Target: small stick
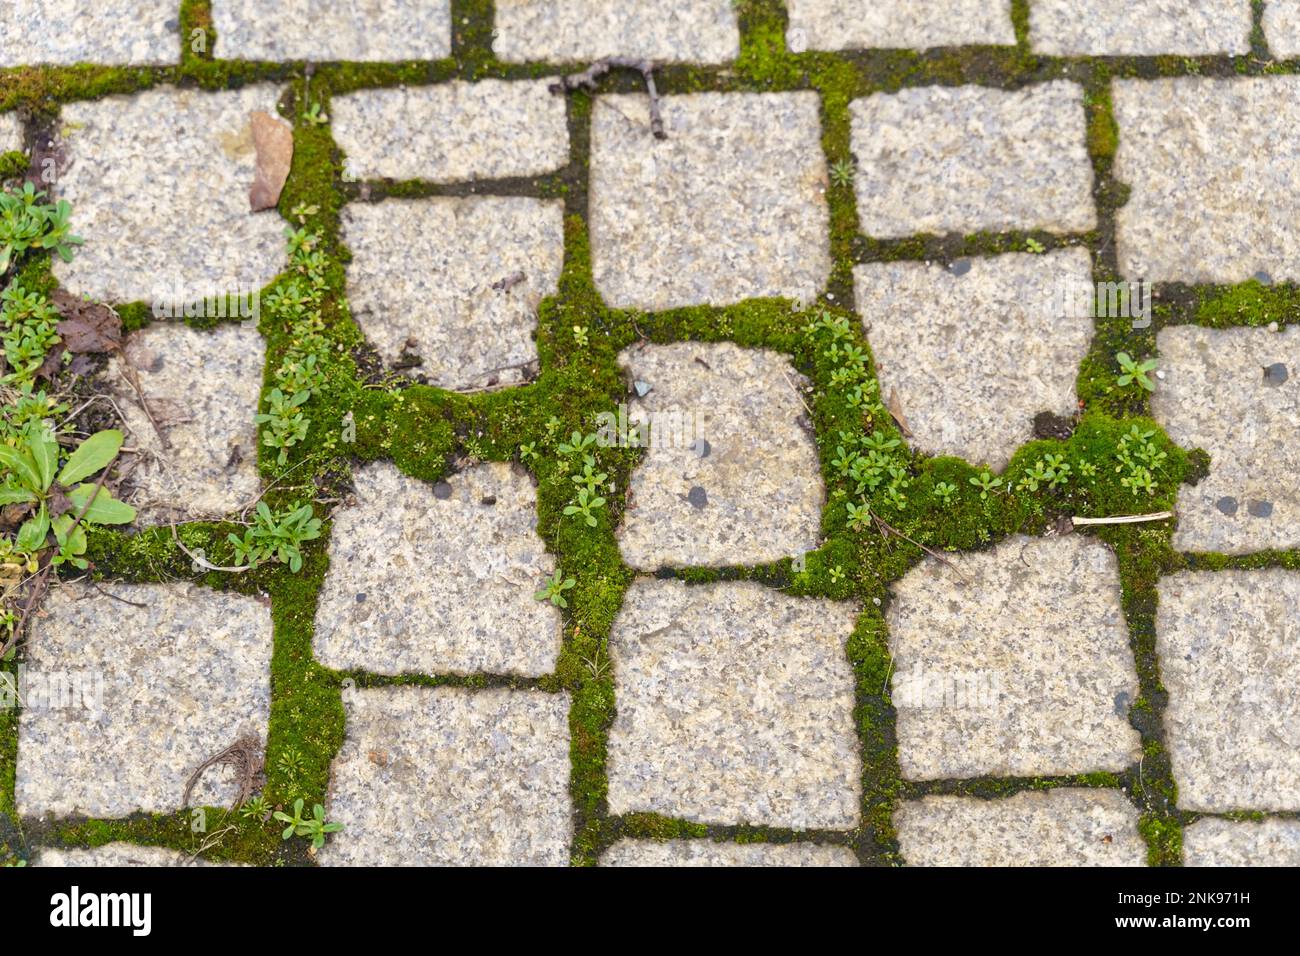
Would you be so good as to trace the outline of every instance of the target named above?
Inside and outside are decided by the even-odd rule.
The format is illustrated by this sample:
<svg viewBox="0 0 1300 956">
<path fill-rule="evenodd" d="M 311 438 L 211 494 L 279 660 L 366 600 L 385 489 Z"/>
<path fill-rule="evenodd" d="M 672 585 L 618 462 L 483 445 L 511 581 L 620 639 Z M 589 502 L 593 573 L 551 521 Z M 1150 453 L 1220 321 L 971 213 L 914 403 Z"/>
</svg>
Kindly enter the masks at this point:
<svg viewBox="0 0 1300 956">
<path fill-rule="evenodd" d="M 939 561 L 952 570 L 966 583 L 971 583 L 970 579 L 952 562 L 942 554 L 909 537 L 890 525 L 873 512 L 869 512 L 873 520 L 885 535 L 892 534 L 920 548 L 932 557 Z"/>
<path fill-rule="evenodd" d="M 1165 520 L 1175 516 L 1171 510 L 1141 515 L 1130 515 L 1095 518 L 1079 517 L 1072 517 L 1073 526 L 1113 525 L 1130 524 Z"/>
<path fill-rule="evenodd" d="M 655 65 L 647 60 L 624 57 L 609 57 L 591 64 L 585 71 L 564 76 L 548 87 L 551 93 L 561 93 L 579 89 L 594 90 L 597 80 L 614 68 L 623 68 L 635 70 L 641 73 L 646 84 L 649 99 L 650 129 L 655 138 L 662 140 L 667 138 L 660 107 L 660 101 L 653 75 Z"/>
<path fill-rule="evenodd" d="M 198 565 L 208 570 L 221 572 L 238 573 L 250 570 L 252 566 L 225 567 L 213 565 L 191 551 L 181 542 L 177 533 L 175 521 L 173 519 L 170 524 L 172 535 L 176 545 Z"/>
</svg>

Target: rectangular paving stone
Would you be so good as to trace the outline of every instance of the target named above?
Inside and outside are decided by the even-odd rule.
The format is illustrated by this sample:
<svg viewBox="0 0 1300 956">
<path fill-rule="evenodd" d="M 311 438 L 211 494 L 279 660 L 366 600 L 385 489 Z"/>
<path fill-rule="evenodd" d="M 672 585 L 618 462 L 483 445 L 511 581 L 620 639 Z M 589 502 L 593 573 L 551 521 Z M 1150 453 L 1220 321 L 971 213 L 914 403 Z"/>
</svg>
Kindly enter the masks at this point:
<svg viewBox="0 0 1300 956">
<path fill-rule="evenodd" d="M 430 86 L 362 90 L 332 98 L 331 129 L 345 156 L 346 175 L 361 179 L 416 179 L 444 182 L 535 176 L 553 172 L 569 164 L 565 97 L 549 92 L 550 79 L 511 81 L 488 79 L 472 83 L 457 81 Z"/>
<path fill-rule="evenodd" d="M 319 863 L 336 866 L 566 866 L 572 832 L 569 792 L 568 695 L 503 689 L 474 690 L 452 687 L 388 687 L 345 691 L 346 737 L 331 770 L 327 818 L 345 825 L 319 853 Z"/>
<path fill-rule="evenodd" d="M 367 61 L 435 60 L 451 55 L 450 0 L 421 0 L 417 4 L 403 0 L 337 0 L 212 0 L 213 25 L 217 36 L 216 54 L 219 58 L 252 60 Z"/>
<path fill-rule="evenodd" d="M 854 680 L 844 647 L 858 615 L 850 604 L 795 598 L 748 581 L 690 587 L 681 581 L 638 579 L 629 588 L 608 640 L 617 707 L 608 745 L 609 808 L 612 814 L 646 811 L 703 822 L 804 828 L 853 828 L 858 820 L 861 766 L 853 719 Z"/>
<path fill-rule="evenodd" d="M 1300 821 L 1276 819 L 1237 822 L 1214 818 L 1202 818 L 1183 830 L 1184 862 L 1186 866 L 1221 867 L 1276 866 L 1300 867 Z"/>
<path fill-rule="evenodd" d="M 855 299 L 874 353 L 883 395 L 897 394 L 918 448 L 930 453 L 955 455 L 1001 470 L 1020 446 L 1033 439 L 1033 418 L 1043 411 L 1070 418 L 1078 409 L 1074 381 L 1093 335 L 1093 321 L 1084 314 L 1071 314 L 1070 298 L 1053 294 L 1055 289 L 1092 288 L 1090 255 L 1086 249 L 1067 249 L 1043 255 L 1017 254 L 961 260 L 951 267 L 919 262 L 869 263 L 854 268 Z"/>
<path fill-rule="evenodd" d="M 264 343 L 255 325 L 224 323 L 209 331 L 197 331 L 177 321 L 160 321 L 129 335 L 123 344 L 127 362 L 116 356 L 110 360 L 106 379 L 124 418 L 128 446 L 138 449 L 139 461 L 130 475 L 131 503 L 137 507 L 141 525 L 203 517 L 220 517 L 239 510 L 254 499 L 260 486 L 257 472 L 258 432 L 255 423 L 263 373 Z"/>
<path fill-rule="evenodd" d="M 852 851 L 848 847 L 799 843 L 777 844 L 720 842 L 709 839 L 698 839 L 659 841 L 623 839 L 617 842 L 601 857 L 600 866 L 612 867 L 850 867 L 859 865 Z"/>
<path fill-rule="evenodd" d="M 852 149 L 857 160 L 856 193 L 861 229 L 870 237 L 892 238 L 915 235 L 1039 229 L 1062 233 L 1089 231 L 1097 224 L 1091 193 L 1093 174 L 1085 143 L 1085 118 L 1082 87 L 1067 81 L 1054 81 L 1011 92 L 973 85 L 954 87 L 929 86 L 873 95 L 850 102 Z"/>
<path fill-rule="evenodd" d="M 1120 270 L 1126 278 L 1195 283 L 1238 283 L 1263 272 L 1276 281 L 1300 279 L 1300 192 L 1293 187 L 1300 174 L 1300 158 L 1291 145 L 1292 132 L 1300 120 L 1300 76 L 1220 78 L 1198 77 L 1152 80 L 1116 80 L 1112 85 L 1114 112 L 1120 133 L 1113 175 L 1131 189 L 1129 199 L 1116 213 L 1117 249 Z"/>
<path fill-rule="evenodd" d="M 676 0 L 652 5 L 615 0 L 496 0 L 493 49 L 497 56 L 508 62 L 544 61 L 559 62 L 587 62 L 615 56 L 643 58 L 657 62 L 719 63 L 735 59 L 739 53 L 739 28 L 731 0 Z"/>
<path fill-rule="evenodd" d="M 652 135 L 647 96 L 636 94 L 598 96 L 592 119 L 590 222 L 594 280 L 599 291 L 610 307 L 658 310 L 698 304 L 723 305 L 751 298 L 780 297 L 812 302 L 830 274 L 826 166 L 820 143 L 821 131 L 816 92 L 784 93 L 701 93 L 661 98 L 665 139 Z"/>
<path fill-rule="evenodd" d="M 179 6 L 176 0 L 5 0 L 0 7 L 0 68 L 28 65 L 69 65 L 79 63 L 122 65 L 158 65 L 178 63 L 180 59 Z"/>
<path fill-rule="evenodd" d="M 214 92 L 160 88 L 136 94 L 65 104 L 61 128 L 69 163 L 58 184 L 57 197 L 73 204 L 73 230 L 85 239 L 70 264 L 54 257 L 54 273 L 68 290 L 111 302 L 198 300 L 205 296 L 236 291 L 250 292 L 264 287 L 285 265 L 284 221 L 273 211 L 249 212 L 249 192 L 256 168 L 250 114 L 261 110 L 275 117 L 279 88 L 252 85 L 238 90 Z"/>
<path fill-rule="evenodd" d="M 314 642 L 316 658 L 327 667 L 386 673 L 488 673 L 539 676 L 554 670 L 560 649 L 562 625 L 559 609 L 533 596 L 554 572 L 555 562 L 536 530 L 536 493 L 530 476 L 504 463 L 487 463 L 466 470 L 432 486 L 405 476 L 392 464 L 378 463 L 356 470 L 354 495 L 334 513 L 327 572 L 318 604 Z"/>
<path fill-rule="evenodd" d="M 22 127 L 17 112 L 0 113 L 0 154 L 13 151 L 23 151 L 23 144 L 24 136 Z"/>
<path fill-rule="evenodd" d="M 1264 7 L 1262 23 L 1266 42 L 1270 52 L 1276 57 L 1293 58 L 1300 55 L 1300 0 L 1267 0 Z"/>
<path fill-rule="evenodd" d="M 540 301 L 556 291 L 563 260 L 563 205 L 560 200 L 485 196 L 460 198 L 448 197 L 349 204 L 342 212 L 342 235 L 354 255 L 347 268 L 349 301 L 359 325 L 386 362 L 395 363 L 407 352 L 422 359 L 411 371 L 430 384 L 453 391 L 516 384 L 528 378 L 538 359 L 534 335 Z"/>
<path fill-rule="evenodd" d="M 235 864 L 208 861 L 171 848 L 134 845 L 123 842 L 115 842 L 92 848 L 42 848 L 35 854 L 34 865 L 48 867 L 190 867 L 231 866 Z"/>
<path fill-rule="evenodd" d="M 250 732 L 264 742 L 270 713 L 271 608 L 257 599 L 186 584 L 102 585 L 111 596 L 88 586 L 64 584 L 50 592 L 27 646 L 27 692 L 19 720 L 16 803 L 23 816 L 84 814 L 93 817 L 121 817 L 136 812 L 170 812 L 180 809 L 188 777 L 206 760 Z M 189 801 L 191 806 L 230 805 L 238 792 L 231 767 L 212 767 L 200 778 Z"/>
<path fill-rule="evenodd" d="M 892 685 L 897 718 L 898 759 L 903 778 L 913 781 L 970 777 L 1060 775 L 1123 769 L 1140 758 L 1140 740 L 1127 715 L 1139 689 L 1123 613 L 1115 555 L 1101 542 L 1076 535 L 1060 538 L 1012 537 L 990 550 L 951 556 L 966 581 L 933 559 L 915 568 L 894 585 L 886 616 L 894 662 Z"/>
<path fill-rule="evenodd" d="M 787 0 L 789 19 L 787 46 L 791 51 L 890 48 L 924 49 L 947 46 L 976 45 L 1014 45 L 1016 41 L 1010 0 Z"/>
<path fill-rule="evenodd" d="M 1138 812 L 1119 790 L 1054 789 L 1046 791 L 1025 791 L 1006 798 L 988 800 L 974 797 L 932 796 L 902 803 L 893 814 L 901 850 L 905 861 L 911 866 L 1016 867 L 1105 866 L 1137 867 L 1146 865 L 1146 847 L 1138 829 Z"/>
<path fill-rule="evenodd" d="M 1030 45 L 1035 52 L 1051 55 L 1106 55 L 1115 56 L 1248 54 L 1253 19 L 1250 0 L 1035 0 L 1030 5 Z"/>
<path fill-rule="evenodd" d="M 1300 453 L 1295 432 L 1300 418 L 1300 327 L 1276 333 L 1263 328 L 1207 329 L 1188 325 L 1163 328 L 1156 339 L 1163 376 L 1151 399 L 1152 414 L 1176 443 L 1187 448 L 1203 448 L 1212 456 L 1208 475 L 1195 485 L 1180 488 L 1174 544 L 1177 549 L 1241 554 L 1270 548 L 1285 549 L 1300 546 Z"/>
<path fill-rule="evenodd" d="M 1164 724 L 1181 809 L 1213 812 L 1236 810 L 1284 811 L 1300 809 L 1300 574 L 1280 568 L 1248 571 L 1183 572 L 1160 579 L 1156 634 L 1162 681 L 1169 695 Z"/>
<path fill-rule="evenodd" d="M 630 422 L 649 422 L 650 446 L 631 476 L 629 503 L 617 535 L 623 560 L 635 569 L 649 571 L 669 566 L 760 564 L 815 549 L 820 541 L 820 519 L 824 493 L 816 449 L 797 388 L 808 384 L 785 356 L 766 350 L 745 349 L 730 343 L 679 343 L 629 348 L 618 357 L 633 385 L 627 416 Z"/>
</svg>

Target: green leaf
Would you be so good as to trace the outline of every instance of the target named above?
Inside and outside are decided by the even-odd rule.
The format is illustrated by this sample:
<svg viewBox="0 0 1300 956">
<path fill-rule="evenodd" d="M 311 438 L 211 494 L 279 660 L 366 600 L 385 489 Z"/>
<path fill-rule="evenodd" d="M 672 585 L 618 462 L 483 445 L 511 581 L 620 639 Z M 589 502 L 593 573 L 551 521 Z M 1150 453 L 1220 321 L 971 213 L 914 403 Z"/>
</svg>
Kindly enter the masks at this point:
<svg viewBox="0 0 1300 956">
<path fill-rule="evenodd" d="M 136 518 L 136 511 L 133 507 L 116 499 L 104 487 L 99 487 L 94 499 L 87 509 L 86 505 L 95 489 L 93 484 L 80 484 L 66 495 L 74 505 L 73 514 L 80 514 L 82 509 L 86 508 L 82 521 L 98 524 L 128 524 Z"/>
<path fill-rule="evenodd" d="M 61 485 L 68 486 L 80 481 L 104 468 L 116 457 L 123 442 L 123 434 L 114 428 L 96 433 L 85 440 L 73 453 L 69 458 L 58 478 Z"/>
<path fill-rule="evenodd" d="M 34 462 L 25 454 L 9 446 L 0 444 L 0 465 L 12 472 L 25 487 L 38 494 L 46 490 L 45 486 L 41 484 L 40 476 Z"/>
<path fill-rule="evenodd" d="M 24 503 L 36 501 L 36 497 L 34 493 L 25 489 L 18 488 L 0 487 L 0 506 L 17 503 Z"/>
<path fill-rule="evenodd" d="M 17 535 L 15 544 L 19 551 L 34 552 L 43 548 L 49 529 L 49 522 L 48 515 L 43 505 L 38 514 L 26 520 L 20 528 Z"/>
<path fill-rule="evenodd" d="M 28 444 L 41 482 L 41 490 L 47 490 L 53 481 L 58 464 L 59 446 L 47 429 L 41 428 L 39 434 L 29 436 Z"/>
</svg>

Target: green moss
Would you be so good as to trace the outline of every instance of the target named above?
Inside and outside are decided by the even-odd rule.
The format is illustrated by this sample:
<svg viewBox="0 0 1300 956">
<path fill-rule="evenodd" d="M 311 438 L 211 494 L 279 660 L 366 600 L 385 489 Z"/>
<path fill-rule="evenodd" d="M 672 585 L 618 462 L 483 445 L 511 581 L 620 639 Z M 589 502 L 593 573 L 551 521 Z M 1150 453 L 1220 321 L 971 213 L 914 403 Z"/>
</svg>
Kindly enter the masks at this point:
<svg viewBox="0 0 1300 956">
<path fill-rule="evenodd" d="M 25 174 L 29 166 L 28 156 L 22 151 L 11 151 L 0 154 L 0 181 L 21 177 Z"/>
</svg>

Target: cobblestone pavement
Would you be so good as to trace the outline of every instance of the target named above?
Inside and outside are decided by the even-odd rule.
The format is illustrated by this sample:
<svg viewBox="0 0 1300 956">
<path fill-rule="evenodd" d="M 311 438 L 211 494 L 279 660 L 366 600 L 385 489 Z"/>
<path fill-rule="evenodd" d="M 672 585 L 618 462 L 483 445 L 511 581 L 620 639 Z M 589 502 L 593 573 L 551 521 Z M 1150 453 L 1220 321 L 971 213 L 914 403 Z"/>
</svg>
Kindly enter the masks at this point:
<svg viewBox="0 0 1300 956">
<path fill-rule="evenodd" d="M 0 286 L 111 304 L 124 322 L 121 345 L 77 350 L 46 374 L 66 446 L 103 427 L 126 434 L 105 486 L 137 509 L 133 525 L 88 533 L 89 576 L 65 563 L 0 673 L 0 862 L 69 865 L 1135 866 L 1300 864 L 1300 152 L 1300 2 L 1292 0 L 368 0 L 6 0 L 0 11 L 0 181 L 28 180 L 71 207 L 72 257 L 19 249 Z M 249 190 L 291 130 L 294 150 L 278 205 L 250 212 Z M 9 506 L 0 516 L 7 602 L 25 573 Z M 19 382 L 7 374 L 0 441 L 18 442 Z M 19 350 L 9 303 L 0 330 L 9 373 Z"/>
</svg>

